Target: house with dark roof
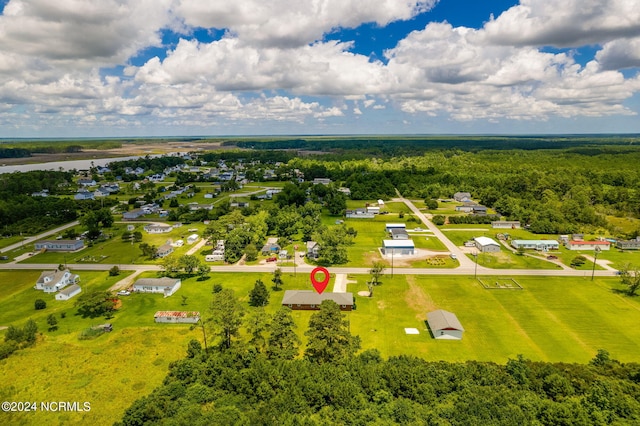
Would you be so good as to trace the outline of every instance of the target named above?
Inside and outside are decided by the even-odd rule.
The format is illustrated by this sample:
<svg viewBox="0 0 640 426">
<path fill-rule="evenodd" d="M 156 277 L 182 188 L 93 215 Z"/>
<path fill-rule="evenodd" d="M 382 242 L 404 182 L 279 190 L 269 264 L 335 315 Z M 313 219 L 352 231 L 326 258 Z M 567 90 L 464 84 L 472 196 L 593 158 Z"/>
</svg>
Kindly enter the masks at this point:
<svg viewBox="0 0 640 426">
<path fill-rule="evenodd" d="M 628 240 L 620 240 L 616 241 L 616 247 L 620 249 L 640 249 L 640 236 L 639 236 L 634 239 Z"/>
<path fill-rule="evenodd" d="M 432 334 L 435 339 L 454 340 L 461 340 L 464 329 L 455 314 L 445 310 L 438 310 L 427 313 L 427 321 Z"/>
<path fill-rule="evenodd" d="M 293 310 L 320 310 L 320 304 L 325 300 L 331 300 L 338 304 L 341 311 L 350 311 L 355 309 L 353 294 L 349 292 L 342 293 L 324 292 L 320 294 L 314 291 L 308 290 L 286 290 L 282 300 L 282 306 L 286 306 Z"/>
<path fill-rule="evenodd" d="M 407 240 L 409 239 L 409 235 L 405 228 L 394 228 L 389 231 L 393 240 Z"/>
<path fill-rule="evenodd" d="M 43 240 L 35 243 L 34 248 L 37 252 L 43 250 L 54 252 L 71 252 L 82 249 L 84 246 L 84 240 Z"/>
</svg>

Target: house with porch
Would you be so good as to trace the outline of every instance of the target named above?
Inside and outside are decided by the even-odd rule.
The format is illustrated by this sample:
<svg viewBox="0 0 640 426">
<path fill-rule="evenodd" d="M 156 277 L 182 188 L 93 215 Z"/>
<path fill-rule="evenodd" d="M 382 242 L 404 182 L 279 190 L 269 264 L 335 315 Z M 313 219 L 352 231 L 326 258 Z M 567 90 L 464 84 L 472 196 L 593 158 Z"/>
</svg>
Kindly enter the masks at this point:
<svg viewBox="0 0 640 426">
<path fill-rule="evenodd" d="M 67 269 L 61 270 L 57 270 L 46 271 L 42 272 L 34 287 L 37 290 L 41 290 L 47 293 L 54 293 L 72 284 L 79 282 L 80 278 L 77 274 L 72 273 Z"/>
<path fill-rule="evenodd" d="M 141 293 L 159 293 L 164 295 L 164 297 L 168 297 L 174 294 L 181 286 L 181 280 L 176 278 L 163 277 L 161 278 L 141 278 L 136 281 L 133 286 L 133 291 Z"/>
</svg>

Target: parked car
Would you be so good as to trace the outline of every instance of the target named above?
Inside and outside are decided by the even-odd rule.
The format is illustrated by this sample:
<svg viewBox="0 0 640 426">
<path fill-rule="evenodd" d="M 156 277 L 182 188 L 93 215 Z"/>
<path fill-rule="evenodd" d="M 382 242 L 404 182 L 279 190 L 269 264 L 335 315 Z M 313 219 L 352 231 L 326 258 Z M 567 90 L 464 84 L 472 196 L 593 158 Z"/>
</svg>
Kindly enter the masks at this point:
<svg viewBox="0 0 640 426">
<path fill-rule="evenodd" d="M 131 294 L 131 292 L 126 290 L 122 290 L 117 292 L 117 295 L 122 296 L 127 296 Z"/>
<path fill-rule="evenodd" d="M 266 261 L 269 262 L 275 262 L 279 259 L 276 257 L 269 257 L 271 258 L 267 258 Z"/>
</svg>

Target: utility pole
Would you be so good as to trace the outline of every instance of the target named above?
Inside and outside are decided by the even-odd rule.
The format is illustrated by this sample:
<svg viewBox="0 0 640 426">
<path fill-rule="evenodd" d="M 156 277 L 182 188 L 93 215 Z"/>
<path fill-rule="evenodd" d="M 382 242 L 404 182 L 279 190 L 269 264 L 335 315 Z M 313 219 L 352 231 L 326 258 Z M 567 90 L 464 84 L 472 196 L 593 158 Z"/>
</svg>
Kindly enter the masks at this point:
<svg viewBox="0 0 640 426">
<path fill-rule="evenodd" d="M 599 248 L 601 247 L 596 247 L 594 251 L 594 258 L 592 272 L 591 281 L 593 281 L 594 280 L 595 268 L 596 267 L 597 257 L 601 249 Z"/>
</svg>

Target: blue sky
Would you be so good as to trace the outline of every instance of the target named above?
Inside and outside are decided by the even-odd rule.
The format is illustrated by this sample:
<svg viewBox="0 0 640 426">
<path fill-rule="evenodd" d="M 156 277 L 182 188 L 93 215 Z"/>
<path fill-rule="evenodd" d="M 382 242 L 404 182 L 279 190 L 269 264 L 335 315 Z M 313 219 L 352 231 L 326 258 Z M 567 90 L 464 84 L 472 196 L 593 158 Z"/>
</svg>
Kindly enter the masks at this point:
<svg viewBox="0 0 640 426">
<path fill-rule="evenodd" d="M 0 137 L 61 137 L 294 134 L 411 134 L 635 133 L 640 132 L 640 0 L 429 0 L 409 1 L 361 0 L 286 1 L 237 0 L 233 2 L 188 0 L 0 0 Z"/>
</svg>

